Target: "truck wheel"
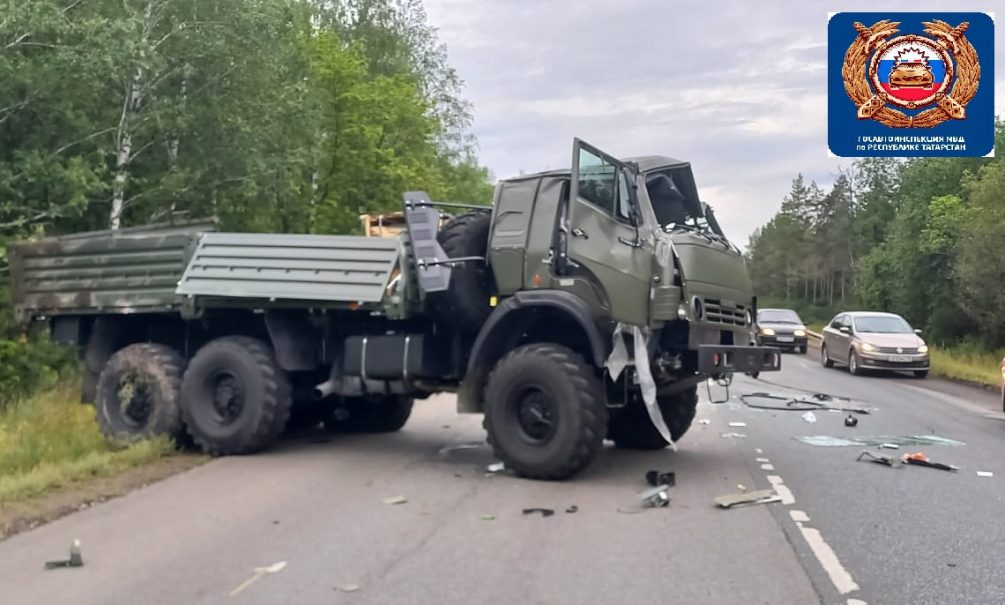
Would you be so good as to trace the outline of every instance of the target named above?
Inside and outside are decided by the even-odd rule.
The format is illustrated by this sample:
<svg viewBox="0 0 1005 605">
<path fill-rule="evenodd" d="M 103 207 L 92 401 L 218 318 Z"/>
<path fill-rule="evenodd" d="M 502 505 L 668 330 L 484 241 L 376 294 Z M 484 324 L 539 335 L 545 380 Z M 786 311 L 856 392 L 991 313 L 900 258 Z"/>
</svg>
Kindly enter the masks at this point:
<svg viewBox="0 0 1005 605">
<path fill-rule="evenodd" d="M 619 414 L 611 418 L 608 435 L 618 448 L 644 450 L 662 449 L 669 445 L 656 428 L 642 402 L 638 401 L 630 404 L 621 410 Z M 675 443 L 687 432 L 696 414 L 697 396 L 697 386 L 671 395 L 657 397 L 657 403 L 673 439 Z"/>
<path fill-rule="evenodd" d="M 185 359 L 172 348 L 161 344 L 139 343 L 124 347 L 111 356 L 98 377 L 95 401 L 96 419 L 100 430 L 110 443 L 127 443 L 161 435 L 177 439 L 183 431 L 180 390 L 185 366 Z"/>
<path fill-rule="evenodd" d="M 442 320 L 469 329 L 476 329 L 482 325 L 492 310 L 489 304 L 491 284 L 484 262 L 468 262 L 452 267 L 449 289 L 445 292 L 434 294 L 431 298 L 434 310 Z M 489 230 L 492 216 L 490 211 L 475 210 L 457 217 L 448 222 L 437 234 L 437 239 L 447 256 L 451 258 L 470 256 L 487 256 Z"/>
<path fill-rule="evenodd" d="M 291 388 L 287 374 L 278 366 L 272 349 L 259 340 L 241 336 L 229 336 L 216 339 L 202 347 L 191 361 L 182 383 L 183 413 L 187 428 L 193 439 L 205 452 L 214 455 L 245 454 L 261 450 L 269 446 L 282 431 L 289 417 L 292 401 Z"/>
<path fill-rule="evenodd" d="M 497 364 L 489 379 L 486 390 L 484 426 L 495 455 L 518 474 L 527 478 L 556 480 L 570 477 L 588 465 L 602 447 L 608 415 L 602 395 L 602 387 L 593 370 L 579 355 L 563 346 L 548 344 L 531 344 L 515 349 Z"/>
<path fill-rule="evenodd" d="M 412 411 L 413 399 L 405 396 L 384 396 L 367 399 L 363 397 L 344 398 L 341 402 L 335 403 L 326 410 L 324 420 L 325 429 L 335 433 L 354 432 L 382 433 L 399 431 L 405 425 Z"/>
</svg>

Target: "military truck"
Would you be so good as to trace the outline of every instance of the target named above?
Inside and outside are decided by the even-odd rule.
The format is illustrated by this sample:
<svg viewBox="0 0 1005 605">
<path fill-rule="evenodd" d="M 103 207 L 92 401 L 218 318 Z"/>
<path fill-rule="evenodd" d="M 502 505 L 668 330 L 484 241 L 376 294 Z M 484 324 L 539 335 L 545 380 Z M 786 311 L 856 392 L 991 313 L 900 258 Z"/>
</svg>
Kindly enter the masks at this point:
<svg viewBox="0 0 1005 605">
<path fill-rule="evenodd" d="M 664 448 L 685 434 L 695 415 L 697 385 L 704 379 L 779 369 L 779 351 L 749 345 L 756 306 L 743 259 L 699 200 L 690 164 L 662 156 L 620 160 L 576 139 L 572 167 L 500 181 L 491 208 L 470 207 L 440 228 L 438 206 L 420 191 L 403 194 L 407 229 L 397 237 L 221 233 L 212 222 L 89 233 L 12 244 L 8 251 L 17 315 L 24 321 L 49 321 L 54 340 L 81 346 L 85 369 L 81 399 L 95 404 L 100 428 L 110 440 L 129 441 L 157 434 L 187 437 L 211 455 L 246 454 L 268 447 L 289 422 L 320 417 L 332 431 L 395 432 L 407 422 L 414 401 L 439 392 L 456 392 L 459 412 L 483 413 L 489 443 L 505 465 L 525 477 L 562 480 L 587 466 L 608 438 L 621 448 Z"/>
</svg>

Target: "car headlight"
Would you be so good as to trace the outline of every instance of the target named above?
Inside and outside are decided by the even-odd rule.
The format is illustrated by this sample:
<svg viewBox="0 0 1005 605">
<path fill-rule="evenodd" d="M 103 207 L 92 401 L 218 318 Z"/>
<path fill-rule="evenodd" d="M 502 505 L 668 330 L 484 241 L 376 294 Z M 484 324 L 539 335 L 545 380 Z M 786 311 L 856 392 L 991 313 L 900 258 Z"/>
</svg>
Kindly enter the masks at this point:
<svg viewBox="0 0 1005 605">
<path fill-rule="evenodd" d="M 762 328 L 760 331 L 761 334 L 767 336 L 773 336 L 775 335 L 775 331 L 773 329 L 769 328 Z"/>
<path fill-rule="evenodd" d="M 921 345 L 918 349 L 919 354 L 920 353 L 928 353 L 929 349 L 930 348 L 926 345 Z"/>
<path fill-rule="evenodd" d="M 806 336 L 806 334 L 805 330 L 799 329 L 798 329 L 794 331 L 794 335 L 797 337 L 802 337 Z"/>
<path fill-rule="evenodd" d="M 877 348 L 873 345 L 869 343 L 862 343 L 862 350 L 868 352 L 873 352 L 877 350 Z"/>
</svg>

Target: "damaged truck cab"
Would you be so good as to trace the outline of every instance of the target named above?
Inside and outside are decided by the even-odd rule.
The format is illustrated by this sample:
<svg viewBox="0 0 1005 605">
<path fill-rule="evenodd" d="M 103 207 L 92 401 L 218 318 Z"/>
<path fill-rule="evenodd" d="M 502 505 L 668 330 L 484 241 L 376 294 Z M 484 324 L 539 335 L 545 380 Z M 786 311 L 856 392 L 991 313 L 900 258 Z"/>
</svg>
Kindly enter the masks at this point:
<svg viewBox="0 0 1005 605">
<path fill-rule="evenodd" d="M 438 392 L 456 392 L 459 411 L 484 414 L 488 442 L 507 467 L 526 477 L 555 480 L 572 476 L 589 464 L 608 439 L 623 448 L 659 449 L 677 442 L 694 420 L 698 384 L 705 379 L 780 369 L 780 355 L 775 349 L 750 346 L 756 305 L 741 254 L 722 233 L 709 207 L 700 201 L 689 164 L 661 156 L 618 160 L 576 139 L 571 170 L 546 172 L 499 182 L 492 208 L 470 207 L 459 217 L 445 217 L 422 191 L 404 194 L 405 229 L 392 237 L 217 233 L 213 224 L 167 225 L 73 235 L 13 244 L 8 248 L 16 314 L 23 320 L 49 321 L 55 340 L 80 345 L 85 364 L 83 400 L 95 403 L 100 428 L 114 442 L 187 432 L 196 444 L 215 455 L 248 453 L 266 448 L 288 424 L 308 426 L 322 421 L 330 431 L 387 432 L 403 428 L 416 401 Z"/>
</svg>

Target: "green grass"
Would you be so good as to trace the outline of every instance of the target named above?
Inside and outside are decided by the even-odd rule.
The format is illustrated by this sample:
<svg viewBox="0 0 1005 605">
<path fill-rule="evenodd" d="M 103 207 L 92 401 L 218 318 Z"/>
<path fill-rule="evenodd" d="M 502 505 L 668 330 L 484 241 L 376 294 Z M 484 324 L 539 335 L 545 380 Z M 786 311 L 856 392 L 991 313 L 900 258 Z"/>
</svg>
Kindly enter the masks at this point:
<svg viewBox="0 0 1005 605">
<path fill-rule="evenodd" d="M 931 347 L 931 374 L 938 376 L 956 380 L 960 380 L 993 386 L 1001 385 L 1001 365 L 1003 356 L 1003 352 L 991 352 L 974 347 L 965 345 L 951 348 Z"/>
<path fill-rule="evenodd" d="M 116 449 L 106 444 L 96 425 L 93 406 L 79 404 L 79 391 L 75 385 L 65 384 L 0 408 L 0 504 L 33 498 L 53 489 L 90 478 L 111 476 L 130 468 L 142 465 L 173 452 L 173 446 L 169 439 L 154 440 Z"/>
</svg>

